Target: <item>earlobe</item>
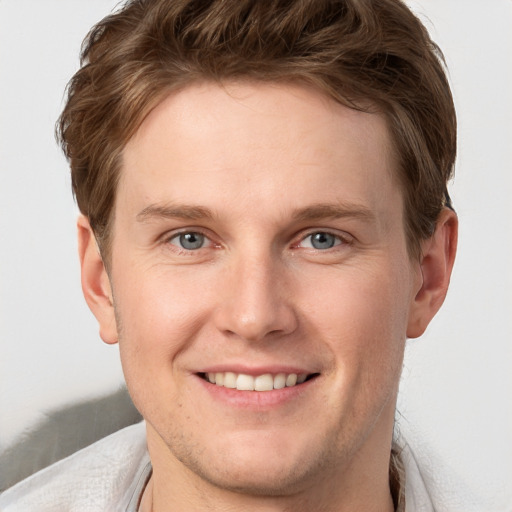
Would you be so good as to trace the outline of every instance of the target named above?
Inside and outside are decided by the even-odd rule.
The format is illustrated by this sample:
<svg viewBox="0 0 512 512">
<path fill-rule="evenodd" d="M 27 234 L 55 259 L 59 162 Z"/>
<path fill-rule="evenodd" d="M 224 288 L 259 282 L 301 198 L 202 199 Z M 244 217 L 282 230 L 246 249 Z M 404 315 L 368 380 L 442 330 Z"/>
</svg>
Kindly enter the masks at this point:
<svg viewBox="0 0 512 512">
<path fill-rule="evenodd" d="M 414 338 L 421 336 L 443 303 L 447 293 L 457 248 L 458 222 L 457 216 L 451 209 L 445 208 L 441 213 L 433 236 L 423 243 L 420 264 L 422 283 L 413 300 L 410 312 L 407 331 L 407 337 Z"/>
<path fill-rule="evenodd" d="M 87 304 L 99 323 L 100 335 L 102 339 L 105 343 L 112 344 L 116 343 L 118 339 L 114 310 L 112 291 L 108 275 L 98 248 L 95 237 L 88 220 L 85 216 L 81 215 L 77 220 L 79 257 L 81 268 L 81 281 L 83 293 Z"/>
</svg>

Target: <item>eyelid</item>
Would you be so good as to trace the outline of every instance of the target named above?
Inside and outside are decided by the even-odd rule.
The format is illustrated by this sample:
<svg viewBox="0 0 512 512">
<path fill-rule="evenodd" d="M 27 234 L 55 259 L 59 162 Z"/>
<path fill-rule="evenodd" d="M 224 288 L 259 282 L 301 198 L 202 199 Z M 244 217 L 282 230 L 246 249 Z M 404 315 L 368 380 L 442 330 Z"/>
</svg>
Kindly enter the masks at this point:
<svg viewBox="0 0 512 512">
<path fill-rule="evenodd" d="M 161 243 L 173 245 L 179 250 L 189 253 L 199 251 L 199 249 L 214 247 L 221 247 L 220 243 L 215 241 L 213 236 L 209 230 L 199 227 L 189 227 L 179 228 L 166 232 L 160 237 Z M 303 231 L 295 237 L 296 241 L 291 245 L 295 248 L 299 248 L 302 242 L 313 235 L 319 233 L 325 233 L 333 236 L 340 241 L 331 248 L 332 249 L 340 245 L 351 245 L 354 240 L 353 236 L 346 232 L 341 232 L 331 228 L 313 228 Z M 205 237 L 206 245 L 200 248 L 194 250 L 181 247 L 177 244 L 170 242 L 182 235 L 188 233 L 195 233 Z M 311 248 L 315 250 L 320 249 Z M 330 249 L 323 249 L 326 251 Z"/>
<path fill-rule="evenodd" d="M 295 247 L 299 247 L 302 242 L 313 235 L 320 233 L 327 234 L 332 236 L 339 240 L 339 243 L 337 243 L 332 247 L 328 249 L 324 249 L 323 251 L 327 251 L 341 245 L 349 245 L 354 241 L 354 237 L 345 232 L 340 233 L 338 230 L 317 228 L 315 229 L 310 229 L 305 233 L 300 235 L 299 241 L 294 244 Z M 320 250 L 313 247 L 307 247 L 307 249 Z"/>
<path fill-rule="evenodd" d="M 211 241 L 207 236 L 202 233 L 194 231 L 184 231 L 186 232 L 178 233 L 174 235 L 168 239 L 168 242 L 174 245 L 178 245 L 173 243 L 173 240 L 178 239 L 180 239 L 182 235 L 191 234 L 198 235 L 202 237 L 203 237 L 203 245 L 200 247 L 196 249 L 187 249 L 183 247 L 179 247 L 180 249 L 185 250 L 197 250 L 208 247 L 210 246 L 212 242 Z"/>
<path fill-rule="evenodd" d="M 170 245 L 175 246 L 177 250 L 189 253 L 198 251 L 202 249 L 218 246 L 219 244 L 215 243 L 212 238 L 208 231 L 203 228 L 195 227 L 187 227 L 183 228 L 180 228 L 167 232 L 160 237 L 161 243 Z M 190 233 L 198 234 L 205 238 L 205 245 L 195 250 L 191 249 L 187 249 L 182 247 L 178 244 L 171 241 L 185 234 L 189 234 Z"/>
</svg>

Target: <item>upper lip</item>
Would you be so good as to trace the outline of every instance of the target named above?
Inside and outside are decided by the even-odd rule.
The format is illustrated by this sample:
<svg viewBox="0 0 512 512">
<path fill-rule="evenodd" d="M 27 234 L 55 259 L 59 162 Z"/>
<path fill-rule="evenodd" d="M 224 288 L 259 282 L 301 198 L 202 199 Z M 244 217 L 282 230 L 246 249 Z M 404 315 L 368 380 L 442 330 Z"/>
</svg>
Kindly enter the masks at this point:
<svg viewBox="0 0 512 512">
<path fill-rule="evenodd" d="M 251 366 L 240 364 L 217 364 L 206 366 L 194 373 L 220 373 L 229 372 L 254 376 L 269 374 L 276 375 L 281 373 L 286 374 L 306 374 L 308 375 L 319 372 L 303 367 L 304 366 L 274 364 L 270 365 Z"/>
</svg>

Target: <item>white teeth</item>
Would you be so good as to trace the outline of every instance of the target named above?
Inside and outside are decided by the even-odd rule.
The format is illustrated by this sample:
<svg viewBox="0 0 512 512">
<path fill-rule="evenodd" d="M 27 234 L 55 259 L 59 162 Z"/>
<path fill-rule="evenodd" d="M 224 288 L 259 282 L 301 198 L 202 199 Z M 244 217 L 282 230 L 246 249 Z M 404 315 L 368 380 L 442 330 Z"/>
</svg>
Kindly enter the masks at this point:
<svg viewBox="0 0 512 512">
<path fill-rule="evenodd" d="M 230 372 L 226 372 L 224 375 L 224 379 L 223 386 L 228 388 L 232 388 L 232 389 L 236 388 L 236 383 L 237 377 L 235 373 Z"/>
<path fill-rule="evenodd" d="M 232 372 L 205 373 L 205 378 L 212 384 L 242 391 L 270 391 L 274 389 L 282 389 L 286 387 L 291 387 L 305 382 L 308 374 L 298 374 L 293 373 L 289 374 L 281 373 L 275 375 L 269 374 L 265 374 L 254 377 L 246 374 L 237 374 Z"/>
<path fill-rule="evenodd" d="M 273 385 L 274 389 L 281 389 L 285 387 L 286 385 L 286 374 L 282 373 L 275 375 Z"/>
<path fill-rule="evenodd" d="M 236 381 L 236 389 L 239 390 L 246 390 L 253 391 L 255 388 L 255 379 L 252 377 L 248 375 L 243 374 L 239 374 Z"/>
<path fill-rule="evenodd" d="M 296 384 L 297 380 L 297 374 L 289 374 L 286 379 L 286 386 L 289 387 L 293 386 Z"/>
<path fill-rule="evenodd" d="M 257 391 L 269 391 L 273 389 L 274 387 L 274 383 L 273 376 L 270 374 L 266 374 L 258 376 L 254 380 L 254 389 Z"/>
</svg>

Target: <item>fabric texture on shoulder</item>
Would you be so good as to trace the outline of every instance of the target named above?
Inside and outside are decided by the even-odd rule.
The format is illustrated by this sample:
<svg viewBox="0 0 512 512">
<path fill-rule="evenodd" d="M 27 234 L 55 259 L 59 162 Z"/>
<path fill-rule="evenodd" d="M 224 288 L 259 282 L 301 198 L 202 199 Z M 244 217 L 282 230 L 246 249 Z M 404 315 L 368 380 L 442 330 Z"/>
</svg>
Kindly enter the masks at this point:
<svg viewBox="0 0 512 512">
<path fill-rule="evenodd" d="M 397 436 L 396 443 L 401 449 L 400 454 L 405 470 L 405 512 L 469 512 L 498 511 L 489 500 L 480 496 L 457 474 L 451 468 L 448 460 L 424 442 L 422 434 L 411 425 L 407 425 L 407 429 L 401 429 L 401 434 Z"/>
<path fill-rule="evenodd" d="M 35 474 L 4 492 L 0 497 L 0 511 L 5 512 L 86 512 L 123 511 L 136 510 L 136 503 L 151 469 L 146 442 L 145 423 L 143 422 L 123 429 L 66 458 Z"/>
<path fill-rule="evenodd" d="M 136 512 L 143 491 L 152 471 L 146 441 L 145 423 L 142 422 L 119 431 L 35 474 L 4 492 L 0 497 L 0 512 Z M 480 508 L 472 493 L 464 491 L 455 477 L 441 479 L 436 476 L 439 472 L 439 461 L 426 449 L 416 443 L 412 443 L 398 435 L 395 441 L 398 446 L 405 473 L 405 512 L 481 512 L 485 508 Z"/>
</svg>

